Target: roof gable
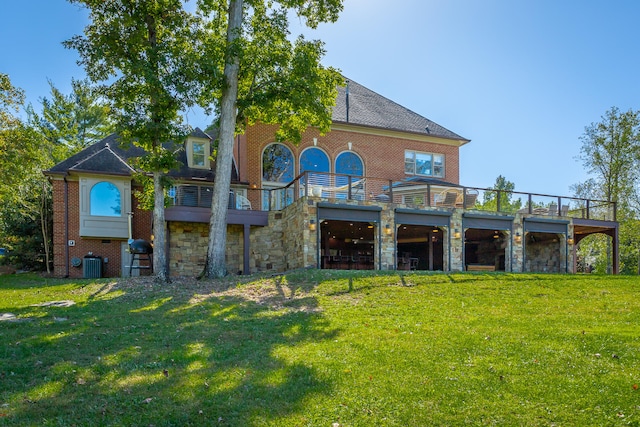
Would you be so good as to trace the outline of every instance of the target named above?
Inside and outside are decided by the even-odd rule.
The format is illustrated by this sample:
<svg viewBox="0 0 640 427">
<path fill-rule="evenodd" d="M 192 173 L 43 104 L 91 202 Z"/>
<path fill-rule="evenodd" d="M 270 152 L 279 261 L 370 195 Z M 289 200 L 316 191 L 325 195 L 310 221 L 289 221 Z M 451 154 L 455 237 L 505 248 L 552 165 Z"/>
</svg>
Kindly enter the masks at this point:
<svg viewBox="0 0 640 427">
<path fill-rule="evenodd" d="M 130 164 L 131 158 L 141 157 L 146 153 L 143 149 L 132 144 L 126 146 L 122 144 L 117 134 L 111 134 L 102 140 L 82 150 L 76 154 L 61 162 L 44 173 L 48 175 L 55 175 L 71 173 L 86 173 L 112 175 L 131 175 L 136 171 Z M 170 171 L 168 175 L 176 179 L 205 181 L 213 182 L 215 177 L 214 163 L 211 169 L 188 168 L 186 154 L 182 144 L 166 143 L 166 147 L 174 150 L 176 154 L 176 159 L 179 163 L 176 169 Z M 189 136 L 194 138 L 211 139 L 211 137 L 197 127 Z M 237 169 L 234 162 L 231 179 L 234 183 L 238 181 Z"/>
<path fill-rule="evenodd" d="M 71 172 L 99 173 L 112 174 L 122 174 L 129 175 L 134 171 L 127 161 L 131 158 L 138 157 L 144 154 L 144 150 L 135 146 L 123 147 L 117 134 L 114 133 L 99 141 L 94 144 L 89 146 L 72 156 L 54 166 L 44 173 L 51 174 L 61 174 Z"/>
</svg>

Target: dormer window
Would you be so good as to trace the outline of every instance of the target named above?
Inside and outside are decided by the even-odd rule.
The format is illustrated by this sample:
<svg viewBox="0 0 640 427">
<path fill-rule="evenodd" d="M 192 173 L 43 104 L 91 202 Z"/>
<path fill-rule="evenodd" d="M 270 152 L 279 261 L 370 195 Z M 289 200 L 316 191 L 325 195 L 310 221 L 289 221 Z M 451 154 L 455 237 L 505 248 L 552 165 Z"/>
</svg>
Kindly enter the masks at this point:
<svg viewBox="0 0 640 427">
<path fill-rule="evenodd" d="M 189 138 L 186 145 L 188 166 L 191 168 L 206 169 L 210 169 L 209 155 L 210 151 L 210 140 Z"/>
<path fill-rule="evenodd" d="M 193 167 L 205 167 L 205 143 L 193 142 Z"/>
</svg>

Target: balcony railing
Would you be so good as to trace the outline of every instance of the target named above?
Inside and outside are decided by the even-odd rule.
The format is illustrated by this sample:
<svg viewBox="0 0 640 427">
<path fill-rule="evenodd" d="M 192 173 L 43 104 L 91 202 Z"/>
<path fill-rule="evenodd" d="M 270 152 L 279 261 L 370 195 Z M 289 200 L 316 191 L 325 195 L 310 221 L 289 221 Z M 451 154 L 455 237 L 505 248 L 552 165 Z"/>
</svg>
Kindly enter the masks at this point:
<svg viewBox="0 0 640 427">
<path fill-rule="evenodd" d="M 229 201 L 229 209 L 257 210 L 266 211 L 283 209 L 301 197 L 312 197 L 321 199 L 367 201 L 383 203 L 392 203 L 418 209 L 428 208 L 459 209 L 502 213 L 507 214 L 522 214 L 616 221 L 616 203 L 599 200 L 512 191 L 506 191 L 475 187 L 459 186 L 415 180 L 395 181 L 378 178 L 314 172 L 304 172 L 288 185 L 276 188 L 241 188 L 231 190 Z M 174 205 L 209 208 L 212 202 L 213 185 L 180 185 L 172 188 L 169 193 Z"/>
</svg>

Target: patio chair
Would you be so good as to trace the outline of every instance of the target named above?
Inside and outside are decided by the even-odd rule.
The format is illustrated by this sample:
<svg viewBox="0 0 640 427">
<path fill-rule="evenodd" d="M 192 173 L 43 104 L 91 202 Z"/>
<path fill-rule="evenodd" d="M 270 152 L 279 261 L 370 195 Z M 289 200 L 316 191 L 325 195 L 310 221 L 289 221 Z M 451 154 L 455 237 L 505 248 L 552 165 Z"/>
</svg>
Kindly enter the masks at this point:
<svg viewBox="0 0 640 427">
<path fill-rule="evenodd" d="M 554 216 L 558 215 L 558 205 L 555 203 L 551 203 L 548 209 L 548 215 L 550 216 Z"/>
<path fill-rule="evenodd" d="M 570 205 L 562 205 L 561 210 L 561 216 L 568 216 L 569 206 Z"/>
<path fill-rule="evenodd" d="M 251 204 L 251 202 L 244 196 L 237 194 L 235 195 L 236 201 L 236 209 L 243 210 L 250 210 L 252 209 Z"/>
<path fill-rule="evenodd" d="M 478 196 L 478 192 L 475 190 L 467 190 L 466 194 L 464 196 L 464 204 L 460 204 L 459 208 L 460 207 L 463 207 L 468 209 L 474 207 Z"/>
<path fill-rule="evenodd" d="M 439 205 L 437 206 L 455 207 L 457 199 L 458 199 L 458 193 L 454 191 L 447 191 L 443 200 L 437 204 Z"/>
</svg>

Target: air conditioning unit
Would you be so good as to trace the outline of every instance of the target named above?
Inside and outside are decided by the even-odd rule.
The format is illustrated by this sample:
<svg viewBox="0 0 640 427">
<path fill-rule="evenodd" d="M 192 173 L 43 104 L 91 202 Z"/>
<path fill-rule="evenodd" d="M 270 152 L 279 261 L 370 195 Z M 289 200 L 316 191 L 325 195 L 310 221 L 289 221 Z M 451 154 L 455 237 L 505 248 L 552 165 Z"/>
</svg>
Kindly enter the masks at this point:
<svg viewBox="0 0 640 427">
<path fill-rule="evenodd" d="M 83 278 L 102 278 L 102 257 L 98 256 L 88 255 L 83 258 Z"/>
</svg>

